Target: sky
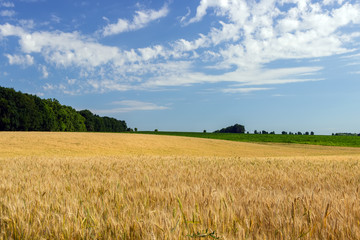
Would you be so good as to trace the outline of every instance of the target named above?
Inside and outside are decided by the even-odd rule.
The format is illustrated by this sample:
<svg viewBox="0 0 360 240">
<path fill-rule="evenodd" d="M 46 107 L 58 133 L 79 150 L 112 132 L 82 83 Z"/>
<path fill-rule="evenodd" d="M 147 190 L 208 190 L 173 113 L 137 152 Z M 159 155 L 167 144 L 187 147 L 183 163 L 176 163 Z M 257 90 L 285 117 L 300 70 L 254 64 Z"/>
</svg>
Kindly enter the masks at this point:
<svg viewBox="0 0 360 240">
<path fill-rule="evenodd" d="M 100 0 L 0 0 L 0 85 L 44 98 L 56 98 L 62 104 L 71 106 L 77 110 L 88 109 L 101 116 L 109 116 L 126 121 L 129 127 L 140 130 L 179 131 L 214 131 L 237 123 L 244 125 L 247 131 L 251 132 L 255 130 L 304 132 L 313 131 L 317 134 L 328 134 L 340 132 L 360 133 L 360 0 L 277 0 Z"/>
</svg>

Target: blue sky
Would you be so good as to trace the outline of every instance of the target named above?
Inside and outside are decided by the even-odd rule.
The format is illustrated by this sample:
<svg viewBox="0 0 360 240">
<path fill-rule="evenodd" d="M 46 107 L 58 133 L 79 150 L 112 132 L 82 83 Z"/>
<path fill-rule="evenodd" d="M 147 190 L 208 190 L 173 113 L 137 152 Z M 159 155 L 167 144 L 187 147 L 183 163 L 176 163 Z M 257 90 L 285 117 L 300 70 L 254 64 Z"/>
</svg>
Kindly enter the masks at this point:
<svg viewBox="0 0 360 240">
<path fill-rule="evenodd" d="M 203 0 L 129 1 L 109 0 L 93 1 L 61 0 L 0 0 L 0 85 L 47 98 L 56 98 L 63 104 L 71 106 L 78 110 L 88 109 L 102 116 L 109 116 L 125 120 L 130 127 L 145 130 L 198 131 L 212 131 L 237 123 L 243 124 L 248 131 L 260 130 L 275 131 L 313 131 L 317 134 L 330 134 L 334 132 L 360 132 L 360 113 L 358 105 L 360 101 L 360 1 L 332 0 L 317 1 L 311 0 L 251 0 Z"/>
</svg>

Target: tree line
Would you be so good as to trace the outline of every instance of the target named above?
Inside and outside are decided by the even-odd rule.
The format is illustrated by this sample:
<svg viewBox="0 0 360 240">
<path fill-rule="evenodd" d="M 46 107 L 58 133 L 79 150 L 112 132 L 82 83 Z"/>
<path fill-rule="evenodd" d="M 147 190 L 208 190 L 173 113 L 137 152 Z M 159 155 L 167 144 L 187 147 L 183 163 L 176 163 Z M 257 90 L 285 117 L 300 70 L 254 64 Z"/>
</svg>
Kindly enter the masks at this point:
<svg viewBox="0 0 360 240">
<path fill-rule="evenodd" d="M 124 121 L 108 117 L 101 117 L 88 110 L 77 111 L 69 106 L 61 105 L 57 99 L 42 99 L 37 96 L 28 94 L 9 88 L 0 87 L 0 131 L 52 131 L 83 132 L 87 131 L 96 132 L 122 132 L 128 130 L 126 122 Z"/>
<path fill-rule="evenodd" d="M 282 131 L 281 134 L 284 135 L 315 135 L 315 133 L 313 131 L 309 132 L 307 131 L 303 133 L 299 131 L 300 132 L 290 132 Z M 275 131 L 270 132 L 270 133 L 264 130 L 260 131 L 254 130 L 254 134 L 276 134 Z M 249 133 L 248 131 L 247 133 Z"/>
<path fill-rule="evenodd" d="M 238 124 L 236 124 L 225 128 L 219 129 L 221 130 L 217 130 L 213 133 L 237 133 L 244 134 L 245 132 L 245 128 L 244 125 Z M 283 131 L 280 133 L 283 135 L 315 135 L 315 133 L 313 131 L 309 132 L 303 132 L 305 133 L 299 132 L 294 132 L 296 133 Z M 261 130 L 263 131 L 254 130 L 254 134 L 276 134 L 275 131 L 267 132 L 269 131 Z M 249 134 L 251 133 L 248 131 L 245 133 Z M 206 133 L 206 129 L 202 132 Z"/>
</svg>

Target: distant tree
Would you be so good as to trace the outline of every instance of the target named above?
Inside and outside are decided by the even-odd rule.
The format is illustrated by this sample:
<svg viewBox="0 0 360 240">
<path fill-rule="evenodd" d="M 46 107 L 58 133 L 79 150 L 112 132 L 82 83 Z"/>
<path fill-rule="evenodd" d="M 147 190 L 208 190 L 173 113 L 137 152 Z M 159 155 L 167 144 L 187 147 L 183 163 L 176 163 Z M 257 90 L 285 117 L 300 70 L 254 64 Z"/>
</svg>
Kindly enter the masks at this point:
<svg viewBox="0 0 360 240">
<path fill-rule="evenodd" d="M 258 134 L 258 131 L 256 130 L 254 130 L 254 134 Z"/>
<path fill-rule="evenodd" d="M 269 133 L 273 135 L 275 134 L 275 131 L 273 131 L 271 132 Z"/>
<path fill-rule="evenodd" d="M 139 130 L 136 128 L 134 128 L 134 131 L 137 132 Z"/>
<path fill-rule="evenodd" d="M 261 133 L 264 134 L 268 134 L 268 132 L 264 130 L 263 129 Z"/>
<path fill-rule="evenodd" d="M 241 133 L 241 134 L 245 133 L 245 128 L 244 126 L 239 124 L 235 124 L 235 125 L 224 128 L 220 130 L 214 132 L 227 133 Z"/>
<path fill-rule="evenodd" d="M 287 132 L 286 131 L 282 131 L 282 135 L 287 135 Z"/>
<path fill-rule="evenodd" d="M 302 133 L 300 132 L 298 132 L 297 135 L 302 135 Z"/>
<path fill-rule="evenodd" d="M 248 130 L 247 133 L 248 134 L 250 134 Z"/>
<path fill-rule="evenodd" d="M 304 135 L 309 135 L 309 132 L 307 130 Z"/>
<path fill-rule="evenodd" d="M 204 130 L 203 129 L 203 133 L 206 133 L 208 131 Z"/>
<path fill-rule="evenodd" d="M 155 129 L 154 132 L 158 132 L 158 129 Z"/>
<path fill-rule="evenodd" d="M 312 130 L 310 134 L 313 135 L 314 135 L 314 132 Z"/>
</svg>

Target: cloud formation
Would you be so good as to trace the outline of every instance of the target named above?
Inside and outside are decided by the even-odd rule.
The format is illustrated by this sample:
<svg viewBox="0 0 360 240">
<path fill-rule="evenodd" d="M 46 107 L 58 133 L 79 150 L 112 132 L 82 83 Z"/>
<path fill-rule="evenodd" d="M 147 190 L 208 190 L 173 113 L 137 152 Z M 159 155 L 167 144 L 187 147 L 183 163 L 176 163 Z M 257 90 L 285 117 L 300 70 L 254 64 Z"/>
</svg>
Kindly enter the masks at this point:
<svg viewBox="0 0 360 240">
<path fill-rule="evenodd" d="M 308 1 L 297 0 L 277 1 L 261 1 L 258 3 L 253 2 L 224 0 L 220 1 L 210 0 L 202 0 L 198 8 L 195 16 L 188 21 L 188 23 L 194 23 L 202 20 L 209 9 L 214 9 L 217 16 L 225 17 L 229 19 L 228 23 L 219 22 L 221 27 L 212 29 L 207 36 L 203 36 L 191 42 L 182 42 L 187 49 L 197 49 L 199 40 L 207 46 L 212 45 L 217 45 L 223 42 L 229 42 L 228 47 L 224 48 L 220 51 L 224 61 L 224 67 L 231 65 L 236 65 L 240 67 L 246 67 L 249 65 L 266 63 L 279 59 L 289 59 L 321 57 L 344 53 L 351 50 L 343 46 L 347 43 L 355 39 L 346 33 L 342 33 L 341 28 L 350 24 L 360 24 L 360 8 L 359 4 L 351 4 L 347 3 L 330 11 L 324 6 L 331 4 L 330 2 L 321 4 Z"/>
<path fill-rule="evenodd" d="M 5 54 L 5 55 L 8 59 L 10 65 L 21 65 L 26 66 L 33 65 L 34 63 L 34 58 L 30 55 L 29 54 L 23 55 L 15 55 Z"/>
<path fill-rule="evenodd" d="M 4 7 L 11 8 L 15 7 L 14 3 L 12 2 L 5 1 L 1 1 L 0 4 L 1 7 Z"/>
<path fill-rule="evenodd" d="M 16 13 L 15 11 L 11 10 L 4 10 L 0 11 L 0 16 L 3 17 L 13 17 Z"/>
<path fill-rule="evenodd" d="M 165 5 L 158 11 L 150 9 L 141 11 L 136 11 L 132 21 L 131 21 L 124 19 L 119 18 L 117 22 L 113 24 L 109 24 L 102 29 L 102 32 L 103 36 L 109 36 L 119 34 L 125 32 L 134 31 L 145 27 L 151 22 L 156 20 L 167 16 L 169 11 L 168 7 L 169 6 Z"/>
<path fill-rule="evenodd" d="M 120 107 L 104 110 L 92 110 L 95 112 L 99 114 L 112 114 L 128 112 L 135 111 L 145 111 L 164 110 L 169 109 L 168 107 L 162 106 L 157 105 L 153 103 L 139 101 L 131 100 L 125 100 L 121 101 L 111 103 L 114 105 L 119 105 Z"/>
<path fill-rule="evenodd" d="M 161 44 L 129 49 L 103 44 L 101 38 L 85 35 L 80 32 L 46 31 L 35 30 L 18 24 L 7 23 L 0 25 L 0 38 L 17 37 L 19 48 L 22 54 L 10 54 L 6 55 L 10 64 L 33 65 L 36 58 L 42 58 L 44 62 L 39 68 L 43 78 L 47 78 L 52 68 L 76 68 L 79 75 L 71 77 L 77 80 L 75 85 L 65 80 L 58 84 L 47 84 L 46 90 L 60 89 L 79 93 L 79 89 L 96 92 L 115 91 L 142 90 L 181 86 L 189 86 L 194 84 L 223 82 L 233 86 L 237 84 L 233 90 L 229 87 L 219 91 L 231 93 L 243 93 L 268 89 L 270 85 L 323 80 L 316 76 L 323 68 L 319 66 L 287 67 L 289 68 L 269 69 L 266 65 L 278 60 L 311 59 L 353 52 L 358 47 L 357 43 L 360 37 L 360 5 L 351 1 L 329 0 L 321 2 L 316 1 L 290 0 L 274 1 L 216 0 L 201 0 L 192 18 L 190 8 L 181 20 L 185 28 L 193 24 L 199 24 L 208 15 L 217 19 L 209 28 L 208 32 L 201 32 L 193 38 L 189 36 Z M 170 8 L 165 4 L 160 10 L 149 9 L 135 12 L 133 20 L 118 19 L 117 23 L 110 24 L 99 30 L 103 37 L 140 29 L 145 27 L 153 21 L 162 19 L 169 14 Z M 318 61 L 311 64 L 320 64 Z M 78 89 L 68 90 L 77 87 Z"/>
<path fill-rule="evenodd" d="M 40 70 L 42 74 L 42 78 L 46 78 L 44 79 L 48 78 L 49 74 L 49 73 L 46 66 L 44 65 L 39 65 L 39 70 Z"/>
<path fill-rule="evenodd" d="M 273 88 L 226 88 L 228 89 L 223 89 L 222 92 L 227 93 L 250 93 L 255 91 L 259 91 L 270 90 Z"/>
</svg>

